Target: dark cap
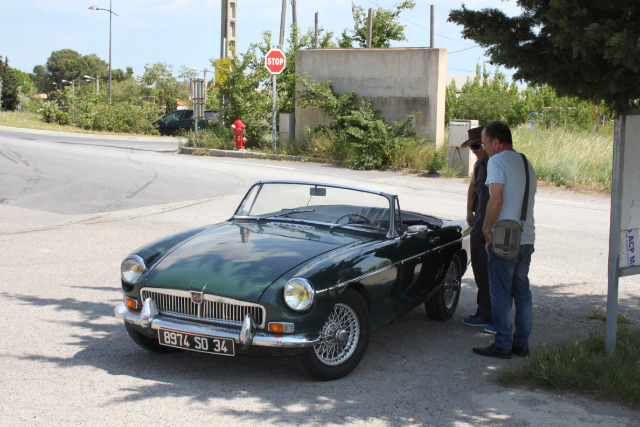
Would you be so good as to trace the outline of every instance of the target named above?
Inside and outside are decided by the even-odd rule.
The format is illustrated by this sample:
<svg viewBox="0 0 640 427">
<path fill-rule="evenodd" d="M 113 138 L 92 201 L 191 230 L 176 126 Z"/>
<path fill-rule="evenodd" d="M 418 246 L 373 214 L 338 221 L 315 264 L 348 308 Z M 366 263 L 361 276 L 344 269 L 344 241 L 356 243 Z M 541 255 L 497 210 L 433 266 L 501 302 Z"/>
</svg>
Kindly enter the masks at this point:
<svg viewBox="0 0 640 427">
<path fill-rule="evenodd" d="M 468 140 L 462 143 L 461 147 L 464 148 L 468 147 L 468 146 L 481 143 L 481 138 L 484 127 L 477 127 L 468 130 Z"/>
</svg>

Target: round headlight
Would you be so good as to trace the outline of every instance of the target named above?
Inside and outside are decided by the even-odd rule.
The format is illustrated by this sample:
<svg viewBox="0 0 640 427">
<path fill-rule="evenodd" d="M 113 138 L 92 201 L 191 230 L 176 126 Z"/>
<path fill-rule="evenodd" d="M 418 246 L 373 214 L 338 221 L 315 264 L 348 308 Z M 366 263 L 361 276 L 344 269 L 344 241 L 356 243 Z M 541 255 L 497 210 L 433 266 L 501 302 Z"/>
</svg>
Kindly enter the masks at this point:
<svg viewBox="0 0 640 427">
<path fill-rule="evenodd" d="M 286 283 L 284 287 L 284 299 L 288 307 L 296 311 L 303 311 L 309 308 L 313 302 L 315 293 L 313 288 L 307 280 L 303 278 L 293 278 Z"/>
<path fill-rule="evenodd" d="M 125 282 L 133 284 L 139 277 L 141 275 L 146 271 L 146 267 L 142 258 L 136 255 L 131 255 L 124 259 L 121 266 L 121 274 L 122 278 Z"/>
</svg>

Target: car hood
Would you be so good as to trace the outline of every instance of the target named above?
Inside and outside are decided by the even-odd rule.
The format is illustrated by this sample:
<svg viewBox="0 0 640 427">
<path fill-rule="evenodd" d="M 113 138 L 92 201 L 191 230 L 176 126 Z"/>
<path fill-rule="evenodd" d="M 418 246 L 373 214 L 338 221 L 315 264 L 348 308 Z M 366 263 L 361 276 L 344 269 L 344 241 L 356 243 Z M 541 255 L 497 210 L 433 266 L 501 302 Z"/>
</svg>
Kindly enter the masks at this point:
<svg viewBox="0 0 640 427">
<path fill-rule="evenodd" d="M 248 301 L 257 302 L 263 292 L 277 279 L 292 269 L 317 256 L 332 250 L 370 239 L 364 236 L 336 234 L 326 231 L 319 231 L 309 227 L 293 225 L 289 223 L 269 223 L 265 224 L 229 222 L 198 235 L 177 246 L 154 266 L 145 281 L 146 286 L 202 291 L 216 295 Z"/>
</svg>

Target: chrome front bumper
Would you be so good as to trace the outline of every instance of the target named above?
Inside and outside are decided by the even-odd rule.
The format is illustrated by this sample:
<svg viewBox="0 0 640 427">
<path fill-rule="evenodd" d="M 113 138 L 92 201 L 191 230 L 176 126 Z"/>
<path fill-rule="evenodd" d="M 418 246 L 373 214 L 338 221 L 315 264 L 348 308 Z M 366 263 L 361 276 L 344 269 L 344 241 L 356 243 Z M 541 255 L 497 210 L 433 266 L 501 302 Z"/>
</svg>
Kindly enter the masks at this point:
<svg viewBox="0 0 640 427">
<path fill-rule="evenodd" d="M 240 329 L 226 326 L 198 323 L 171 317 L 160 315 L 153 299 L 146 299 L 140 313 L 129 310 L 122 301 L 114 310 L 115 316 L 127 322 L 149 329 L 171 329 L 191 334 L 216 336 L 222 338 L 232 339 L 243 349 L 247 349 L 252 346 L 286 348 L 303 348 L 315 346 L 319 339 L 319 333 L 315 332 L 310 333 L 288 334 L 277 335 L 257 330 L 251 316 L 247 314 Z"/>
</svg>

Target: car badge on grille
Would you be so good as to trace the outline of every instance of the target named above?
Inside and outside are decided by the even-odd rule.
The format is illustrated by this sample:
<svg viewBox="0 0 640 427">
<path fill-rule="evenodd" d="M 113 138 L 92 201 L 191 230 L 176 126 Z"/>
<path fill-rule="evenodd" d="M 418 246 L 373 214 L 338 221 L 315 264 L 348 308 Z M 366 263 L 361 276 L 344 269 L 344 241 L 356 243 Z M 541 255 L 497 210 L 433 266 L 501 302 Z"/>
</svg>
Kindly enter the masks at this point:
<svg viewBox="0 0 640 427">
<path fill-rule="evenodd" d="M 203 291 L 197 292 L 199 291 L 190 291 L 191 295 L 191 300 L 196 304 L 201 304 L 203 301 Z"/>
</svg>

